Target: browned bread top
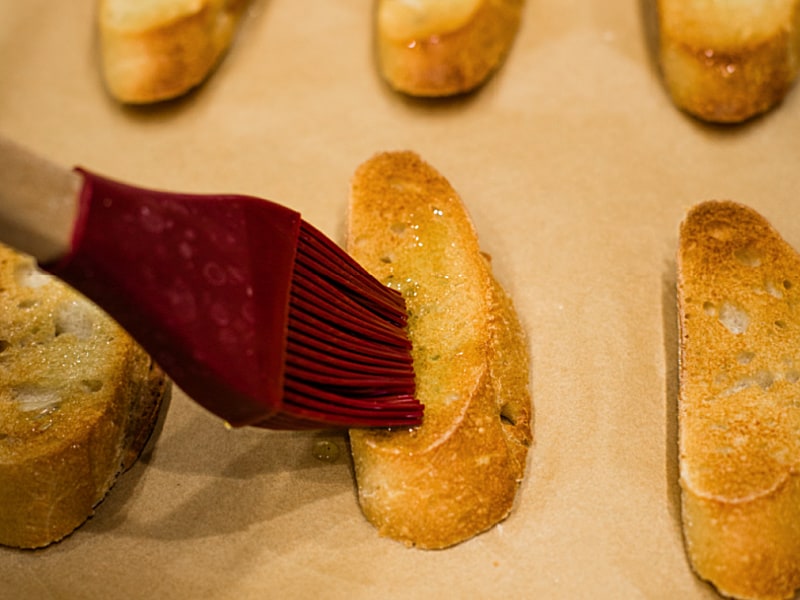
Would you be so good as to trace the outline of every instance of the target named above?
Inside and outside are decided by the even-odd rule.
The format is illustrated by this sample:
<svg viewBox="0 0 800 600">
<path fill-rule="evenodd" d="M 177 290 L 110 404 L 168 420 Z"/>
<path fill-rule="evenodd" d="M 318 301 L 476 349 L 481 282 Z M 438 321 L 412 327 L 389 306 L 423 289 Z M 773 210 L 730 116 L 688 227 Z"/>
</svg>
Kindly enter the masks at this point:
<svg viewBox="0 0 800 600">
<path fill-rule="evenodd" d="M 694 490 L 710 497 L 742 501 L 768 493 L 783 483 L 800 462 L 800 409 L 798 398 L 800 378 L 800 257 L 759 214 L 741 205 L 727 202 L 701 204 L 688 215 L 681 232 L 680 277 L 683 322 L 681 371 L 682 379 L 681 395 L 683 402 L 682 452 L 692 459 L 683 462 L 682 479 Z"/>
<path fill-rule="evenodd" d="M 69 534 L 92 514 L 94 506 L 105 496 L 118 474 L 131 466 L 144 447 L 152 431 L 170 385 L 162 372 L 114 321 L 69 287 L 38 270 L 32 260 L 0 245 L 0 506 L 0 543 L 20 547 L 44 546 Z"/>
<path fill-rule="evenodd" d="M 697 117 L 714 122 L 739 122 L 766 111 L 781 101 L 790 88 L 800 67 L 800 2 L 796 0 L 749 1 L 716 3 L 703 0 L 658 0 L 659 28 L 659 59 L 667 87 L 677 105 Z"/>
<path fill-rule="evenodd" d="M 248 0 L 99 0 L 98 17 L 102 70 L 108 91 L 118 100 L 125 103 L 138 104 L 162 101 L 182 95 L 206 79 L 231 44 Z"/>
<path fill-rule="evenodd" d="M 467 92 L 482 84 L 500 65 L 511 47 L 520 24 L 523 0 L 378 0 L 376 31 L 379 66 L 386 81 L 395 89 L 410 95 L 430 97 L 447 96 Z"/>
<path fill-rule="evenodd" d="M 499 522 L 509 514 L 519 482 L 524 477 L 527 451 L 532 439 L 527 342 L 510 300 L 492 276 L 487 257 L 481 253 L 473 226 L 457 193 L 444 177 L 410 151 L 379 154 L 359 167 L 352 182 L 347 250 L 380 280 L 403 293 L 407 303 L 418 394 L 426 409 L 423 426 L 407 430 L 351 430 L 351 441 L 362 510 L 384 535 L 424 548 L 441 548 L 463 541 Z"/>
<path fill-rule="evenodd" d="M 697 574 L 713 583 L 722 593 L 739 598 L 789 598 L 800 585 L 800 343 L 800 256 L 761 215 L 749 208 L 732 202 L 705 202 L 692 209 L 682 223 L 678 259 L 678 297 L 680 332 L 679 453 L 683 524 L 689 558 Z"/>
</svg>

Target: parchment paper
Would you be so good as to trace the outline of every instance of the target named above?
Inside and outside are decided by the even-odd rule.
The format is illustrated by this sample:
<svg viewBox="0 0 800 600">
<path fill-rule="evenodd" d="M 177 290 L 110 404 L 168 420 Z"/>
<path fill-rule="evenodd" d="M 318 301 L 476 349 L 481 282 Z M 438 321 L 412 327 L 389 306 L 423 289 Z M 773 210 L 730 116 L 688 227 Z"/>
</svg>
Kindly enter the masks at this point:
<svg viewBox="0 0 800 600">
<path fill-rule="evenodd" d="M 23 552 L 0 548 L 0 598 L 715 598 L 715 591 L 692 575 L 682 545 L 677 479 L 674 260 L 678 224 L 691 204 L 715 197 L 748 203 L 777 225 L 788 241 L 800 248 L 798 141 L 800 93 L 796 88 L 776 112 L 740 127 L 707 127 L 677 111 L 668 99 L 651 56 L 648 28 L 651 0 L 528 0 L 519 36 L 502 70 L 476 94 L 455 101 L 421 102 L 400 97 L 382 84 L 373 58 L 372 3 L 361 0 L 255 0 L 228 55 L 208 83 L 180 101 L 143 109 L 122 108 L 106 95 L 99 75 L 93 1 L 0 0 L 0 132 L 65 165 L 79 164 L 130 182 L 192 192 L 242 192 L 285 203 L 341 243 L 349 180 L 357 165 L 379 150 L 413 149 L 448 177 L 466 202 L 499 279 L 512 295 L 531 340 L 536 441 L 514 513 L 494 530 L 447 551 L 418 551 L 378 536 L 359 511 L 344 435 L 228 429 L 177 390 L 161 434 L 139 464 L 121 479 L 93 518 L 73 536 L 43 551 Z M 334 460 L 319 459 L 318 442 L 334 442 L 340 453 Z"/>
</svg>

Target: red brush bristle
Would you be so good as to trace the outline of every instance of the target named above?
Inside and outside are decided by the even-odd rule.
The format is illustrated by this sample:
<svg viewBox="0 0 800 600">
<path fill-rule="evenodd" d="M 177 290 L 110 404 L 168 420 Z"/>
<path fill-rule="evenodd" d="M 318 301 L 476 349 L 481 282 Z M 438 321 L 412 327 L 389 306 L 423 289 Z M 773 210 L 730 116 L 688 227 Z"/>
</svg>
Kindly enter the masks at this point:
<svg viewBox="0 0 800 600">
<path fill-rule="evenodd" d="M 348 425 L 365 427 L 410 426 L 420 424 L 423 408 L 414 395 L 415 385 L 410 343 L 405 332 L 406 319 L 405 304 L 400 294 L 380 284 L 341 249 L 309 224 L 302 222 L 291 289 L 283 405 L 280 413 L 265 423 L 268 427 L 293 429 Z"/>
</svg>

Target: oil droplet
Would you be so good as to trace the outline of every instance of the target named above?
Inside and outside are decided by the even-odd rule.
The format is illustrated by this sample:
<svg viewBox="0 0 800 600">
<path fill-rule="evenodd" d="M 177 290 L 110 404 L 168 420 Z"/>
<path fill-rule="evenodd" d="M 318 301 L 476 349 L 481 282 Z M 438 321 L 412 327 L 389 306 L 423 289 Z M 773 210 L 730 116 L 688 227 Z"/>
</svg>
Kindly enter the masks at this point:
<svg viewBox="0 0 800 600">
<path fill-rule="evenodd" d="M 315 458 L 321 461 L 332 463 L 338 459 L 340 452 L 339 446 L 335 442 L 328 440 L 319 440 L 314 443 L 312 451 Z"/>
</svg>

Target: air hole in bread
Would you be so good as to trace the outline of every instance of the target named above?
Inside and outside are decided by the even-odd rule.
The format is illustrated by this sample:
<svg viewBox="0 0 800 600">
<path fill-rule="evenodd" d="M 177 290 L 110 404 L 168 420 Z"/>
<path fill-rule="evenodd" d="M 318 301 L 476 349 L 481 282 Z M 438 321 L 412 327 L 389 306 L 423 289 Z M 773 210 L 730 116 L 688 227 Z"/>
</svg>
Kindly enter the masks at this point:
<svg viewBox="0 0 800 600">
<path fill-rule="evenodd" d="M 406 228 L 406 224 L 402 222 L 395 222 L 390 226 L 390 230 L 394 233 L 398 235 L 403 234 Z"/>
<path fill-rule="evenodd" d="M 506 404 L 501 407 L 500 412 L 500 419 L 502 424 L 511 427 L 516 426 L 518 418 L 516 412 L 514 408 L 511 404 Z"/>
<path fill-rule="evenodd" d="M 26 299 L 21 301 L 17 304 L 18 308 L 23 309 L 28 309 L 32 308 L 37 305 L 37 301 L 34 299 Z"/>
<path fill-rule="evenodd" d="M 94 379 L 86 379 L 81 381 L 81 387 L 83 391 L 90 393 L 94 393 L 99 391 L 102 389 L 103 385 L 102 381 Z"/>
<path fill-rule="evenodd" d="M 721 394 L 724 398 L 738 393 L 752 386 L 757 386 L 768 392 L 775 382 L 776 378 L 775 374 L 768 370 L 760 370 L 751 377 L 746 377 L 738 380 L 728 389 Z"/>
<path fill-rule="evenodd" d="M 743 248 L 738 248 L 734 251 L 734 255 L 737 261 L 741 263 L 742 265 L 750 267 L 757 267 L 761 265 L 762 255 L 758 249 L 751 247 L 745 247 Z"/>
<path fill-rule="evenodd" d="M 0 339 L 0 353 L 4 352 L 10 345 L 8 341 Z"/>
<path fill-rule="evenodd" d="M 783 285 L 784 289 L 788 290 L 792 288 L 792 282 L 788 280 L 784 280 L 783 283 Z"/>
<path fill-rule="evenodd" d="M 73 334 L 80 339 L 88 339 L 92 334 L 94 326 L 94 319 L 89 306 L 83 302 L 75 301 L 58 305 L 55 317 L 55 335 Z"/>
<path fill-rule="evenodd" d="M 392 257 L 387 255 L 380 258 L 380 261 L 386 264 L 390 264 L 393 262 Z"/>
<path fill-rule="evenodd" d="M 773 281 L 767 280 L 765 283 L 765 289 L 768 294 L 777 299 L 781 299 L 783 296 L 783 292 Z"/>
<path fill-rule="evenodd" d="M 19 404 L 20 409 L 26 412 L 40 411 L 54 407 L 60 402 L 60 396 L 55 390 L 49 389 L 45 389 L 31 385 L 25 385 L 17 387 L 13 391 L 13 397 Z"/>
<path fill-rule="evenodd" d="M 742 308 L 728 302 L 724 302 L 720 308 L 718 317 L 720 322 L 732 333 L 736 335 L 744 333 L 749 325 L 749 314 Z"/>
<path fill-rule="evenodd" d="M 774 323 L 776 329 L 780 330 L 784 330 L 787 328 L 787 324 L 785 321 L 781 320 L 776 320 Z"/>
<path fill-rule="evenodd" d="M 51 281 L 51 277 L 39 269 L 33 260 L 27 260 L 17 265 L 15 272 L 15 278 L 18 285 L 22 287 L 26 287 L 35 289 L 43 286 Z"/>
<path fill-rule="evenodd" d="M 736 394 L 746 389 L 752 385 L 752 381 L 748 378 L 744 378 L 737 381 L 730 387 L 721 394 L 724 397 Z"/>
<path fill-rule="evenodd" d="M 707 226 L 708 234 L 713 238 L 719 241 L 724 242 L 729 241 L 735 233 L 734 229 L 727 223 L 720 221 L 712 221 Z"/>
<path fill-rule="evenodd" d="M 408 179 L 400 177 L 388 177 L 387 182 L 389 186 L 397 190 L 421 193 L 426 193 L 423 187 L 417 183 Z"/>
<path fill-rule="evenodd" d="M 767 390 L 774 384 L 775 380 L 775 376 L 772 372 L 765 370 L 761 370 L 756 373 L 755 378 L 755 382 L 763 389 Z"/>
</svg>

